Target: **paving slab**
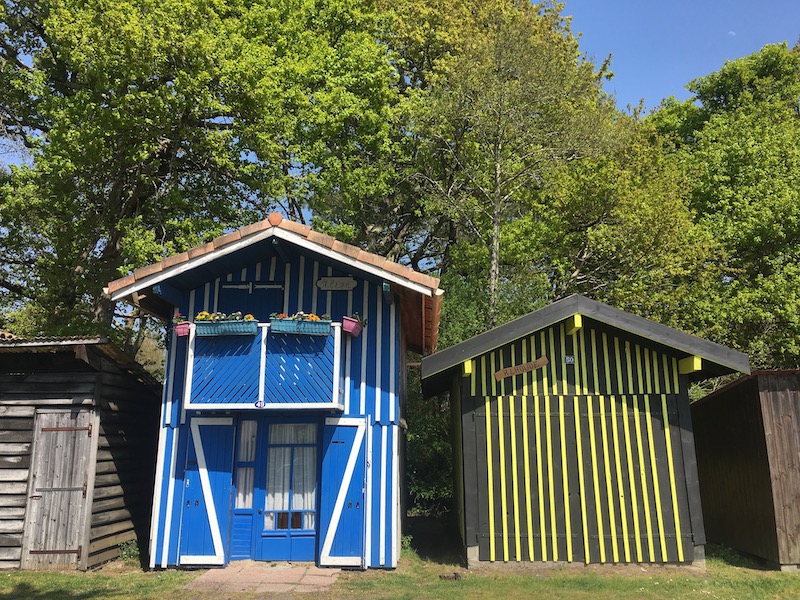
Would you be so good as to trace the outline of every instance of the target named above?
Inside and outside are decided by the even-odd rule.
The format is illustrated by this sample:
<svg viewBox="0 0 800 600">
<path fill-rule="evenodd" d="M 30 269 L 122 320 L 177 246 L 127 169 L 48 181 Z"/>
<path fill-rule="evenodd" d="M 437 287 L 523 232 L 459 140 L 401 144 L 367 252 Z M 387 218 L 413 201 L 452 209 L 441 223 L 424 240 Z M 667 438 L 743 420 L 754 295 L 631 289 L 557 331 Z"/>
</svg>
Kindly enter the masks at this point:
<svg viewBox="0 0 800 600">
<path fill-rule="evenodd" d="M 342 569 L 317 568 L 313 563 L 277 563 L 250 561 L 236 561 L 223 568 L 209 569 L 184 588 L 188 590 L 203 591 L 216 591 L 226 595 L 242 593 L 256 593 L 273 594 L 326 592 L 337 579 Z"/>
</svg>

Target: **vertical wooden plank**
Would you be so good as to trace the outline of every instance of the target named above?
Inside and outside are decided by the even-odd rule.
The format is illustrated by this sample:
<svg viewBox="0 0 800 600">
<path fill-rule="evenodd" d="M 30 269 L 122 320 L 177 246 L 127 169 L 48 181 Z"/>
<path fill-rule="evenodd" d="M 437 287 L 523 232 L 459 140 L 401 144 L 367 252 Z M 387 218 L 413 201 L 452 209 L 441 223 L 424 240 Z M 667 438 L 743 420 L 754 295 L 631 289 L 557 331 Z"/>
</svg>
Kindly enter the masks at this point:
<svg viewBox="0 0 800 600">
<path fill-rule="evenodd" d="M 515 560 L 520 561 L 522 557 L 521 548 L 520 515 L 519 494 L 519 474 L 517 451 L 517 445 L 518 437 L 516 428 L 517 416 L 515 410 L 516 397 L 513 396 L 509 398 L 509 423 L 511 451 L 512 487 L 513 512 L 514 526 L 514 538 Z"/>
<path fill-rule="evenodd" d="M 603 462 L 605 477 L 606 496 L 608 505 L 609 523 L 609 533 L 611 540 L 613 562 L 619 563 L 619 552 L 616 525 L 616 513 L 613 489 L 612 472 L 611 474 L 608 444 L 608 428 L 606 423 L 605 396 L 600 396 L 598 399 L 600 410 L 600 416 L 603 458 Z M 613 408 L 611 410 L 611 418 L 614 419 Z"/>
<path fill-rule="evenodd" d="M 573 562 L 573 549 L 570 504 L 569 472 L 572 466 L 568 461 L 568 456 L 566 438 L 565 413 L 564 397 L 560 395 L 558 399 L 559 411 L 559 424 L 561 453 L 561 461 L 563 496 L 566 544 L 566 558 L 568 562 Z"/>
<path fill-rule="evenodd" d="M 627 464 L 627 469 L 630 489 L 631 511 L 634 529 L 634 543 L 636 551 L 636 562 L 642 562 L 643 558 L 639 517 L 639 509 L 635 481 L 636 480 L 634 466 L 632 447 L 632 441 L 630 431 L 630 421 L 632 414 L 629 416 L 628 409 L 630 396 L 622 396 L 623 408 L 623 424 Z"/>
<path fill-rule="evenodd" d="M 522 399 L 521 414 L 524 473 L 524 483 L 527 539 L 528 561 L 534 561 L 534 535 L 532 513 L 531 465 L 530 456 L 530 445 L 528 420 L 528 399 L 527 395 L 523 395 Z"/>
<path fill-rule="evenodd" d="M 587 397 L 587 411 L 589 434 L 589 449 L 591 460 L 592 478 L 592 482 L 594 493 L 595 513 L 598 531 L 598 544 L 600 559 L 600 563 L 606 563 L 606 558 L 605 537 L 604 533 L 603 522 L 602 505 L 600 497 L 600 489 L 597 450 L 595 430 L 594 416 L 592 404 L 592 396 Z M 599 396 L 599 401 L 603 397 Z"/>
<path fill-rule="evenodd" d="M 494 399 L 497 405 L 498 442 L 500 492 L 501 511 L 500 513 L 503 551 L 503 561 L 509 562 L 509 542 L 508 519 L 507 492 L 507 463 L 505 453 L 505 431 L 504 396 L 499 396 Z"/>
<path fill-rule="evenodd" d="M 634 421 L 639 472 L 639 477 L 641 485 L 642 497 L 642 505 L 644 509 L 645 522 L 647 538 L 648 560 L 653 563 L 655 559 L 651 512 L 649 497 L 646 465 L 644 455 L 644 445 L 639 406 L 637 395 L 632 396 L 633 403 Z"/>
<path fill-rule="evenodd" d="M 545 503 L 543 474 L 543 459 L 542 461 L 543 450 L 541 442 L 542 434 L 540 408 L 539 404 L 540 400 L 539 396 L 534 396 L 534 415 L 536 435 L 536 452 L 537 474 L 539 517 L 539 524 L 541 547 L 541 560 L 546 563 L 548 554 L 547 552 L 546 535 L 547 530 L 545 518 Z"/>
<path fill-rule="evenodd" d="M 556 525 L 556 506 L 555 497 L 554 464 L 553 439 L 552 433 L 550 395 L 544 396 L 544 406 L 546 437 L 546 447 L 548 482 L 548 494 L 550 513 L 550 535 L 552 547 L 552 561 L 558 561 L 558 531 Z"/>
<path fill-rule="evenodd" d="M 487 479 L 488 509 L 489 531 L 489 545 L 490 561 L 494 562 L 496 558 L 495 519 L 494 492 L 493 454 L 492 439 L 491 406 L 490 397 L 486 395 L 485 400 L 486 449 Z"/>
<path fill-rule="evenodd" d="M 587 504 L 586 500 L 587 496 L 586 492 L 584 468 L 584 453 L 582 445 L 581 414 L 579 399 L 576 395 L 573 399 L 576 438 L 577 456 L 578 482 L 580 495 L 581 517 L 583 540 L 583 557 L 586 564 L 590 563 L 588 517 Z"/>
<path fill-rule="evenodd" d="M 621 465 L 618 424 L 618 414 L 616 408 L 616 401 L 615 396 L 610 396 L 610 410 L 612 417 L 612 439 L 613 445 L 614 465 L 616 474 L 617 488 L 620 510 L 620 517 L 622 532 L 625 562 L 630 563 L 631 559 L 627 514 L 626 506 L 627 502 L 626 498 Z"/>
<path fill-rule="evenodd" d="M 654 443 L 653 434 L 652 419 L 649 394 L 644 396 L 645 410 L 645 416 L 649 445 L 650 464 L 653 482 L 654 504 L 655 504 L 661 556 L 663 562 L 668 562 L 665 537 L 664 532 L 664 523 L 662 507 L 661 503 L 660 480 L 657 462 L 657 449 Z"/>
</svg>

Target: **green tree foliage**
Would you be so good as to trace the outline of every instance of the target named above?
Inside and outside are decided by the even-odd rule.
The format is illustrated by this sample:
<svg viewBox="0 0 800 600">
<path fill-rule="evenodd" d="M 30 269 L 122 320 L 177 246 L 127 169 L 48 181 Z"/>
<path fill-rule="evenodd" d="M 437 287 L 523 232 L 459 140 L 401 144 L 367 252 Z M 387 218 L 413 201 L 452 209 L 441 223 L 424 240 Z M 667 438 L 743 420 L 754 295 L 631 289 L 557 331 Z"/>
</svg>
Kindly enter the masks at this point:
<svg viewBox="0 0 800 600">
<path fill-rule="evenodd" d="M 554 165 L 597 155 L 607 147 L 614 107 L 600 89 L 603 70 L 598 71 L 581 54 L 558 5 L 509 2 L 500 10 L 472 23 L 461 32 L 456 52 L 439 60 L 429 90 L 419 96 L 414 122 L 425 141 L 422 150 L 426 157 L 421 174 L 428 196 L 427 213 L 436 215 L 440 229 L 448 232 L 447 243 L 475 243 L 488 249 L 486 325 L 493 326 L 497 321 L 501 293 L 500 251 L 502 226 L 526 214 L 526 199 L 539 188 Z M 440 260 L 443 272 L 451 267 L 446 255 Z"/>
<path fill-rule="evenodd" d="M 714 339 L 748 352 L 755 367 L 793 367 L 800 363 L 800 191 L 800 48 L 790 49 L 785 45 L 769 45 L 756 54 L 727 63 L 718 72 L 694 81 L 688 86 L 695 96 L 684 104 L 668 99 L 650 120 L 668 139 L 667 149 L 685 172 L 690 185 L 691 207 L 697 212 L 697 223 L 711 233 L 723 248 L 726 255 L 715 296 L 709 298 L 707 334 Z"/>
<path fill-rule="evenodd" d="M 22 140 L 30 153 L 28 162 L 12 167 L 0 183 L 0 233 L 3 266 L 0 276 L 0 299 L 25 333 L 83 332 L 110 325 L 114 307 L 101 295 L 103 284 L 125 272 L 202 241 L 230 227 L 261 218 L 277 204 L 296 219 L 316 197 L 335 195 L 362 197 L 385 192 L 384 173 L 378 163 L 387 133 L 393 73 L 377 35 L 377 20 L 368 2 L 320 1 L 195 2 L 186 0 L 134 1 L 25 0 L 0 3 L 0 126 L 9 139 Z"/>
</svg>

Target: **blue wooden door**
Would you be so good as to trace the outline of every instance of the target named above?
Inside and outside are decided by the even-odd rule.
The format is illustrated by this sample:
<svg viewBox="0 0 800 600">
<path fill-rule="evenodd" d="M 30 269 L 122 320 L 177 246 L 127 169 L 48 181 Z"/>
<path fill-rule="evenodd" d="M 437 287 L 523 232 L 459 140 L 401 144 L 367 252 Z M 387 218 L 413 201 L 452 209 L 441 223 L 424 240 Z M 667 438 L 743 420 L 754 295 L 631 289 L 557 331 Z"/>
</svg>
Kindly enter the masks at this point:
<svg viewBox="0 0 800 600">
<path fill-rule="evenodd" d="M 364 530 L 366 513 L 364 509 L 365 485 L 365 473 L 366 423 L 364 419 L 342 418 L 327 418 L 323 438 L 322 485 L 320 515 L 320 534 L 321 544 L 319 564 L 326 566 L 364 566 Z"/>
<path fill-rule="evenodd" d="M 265 423 L 261 428 L 264 441 L 262 446 L 265 450 L 259 454 L 267 459 L 261 463 L 256 475 L 258 482 L 254 501 L 258 508 L 255 520 L 255 560 L 268 560 L 314 561 L 316 554 L 318 515 L 319 427 L 317 422 L 300 423 Z"/>
<path fill-rule="evenodd" d="M 225 565 L 231 502 L 234 428 L 232 418 L 213 418 L 195 417 L 190 420 L 190 437 L 188 445 L 181 516 L 180 547 L 179 563 L 183 565 Z"/>
</svg>

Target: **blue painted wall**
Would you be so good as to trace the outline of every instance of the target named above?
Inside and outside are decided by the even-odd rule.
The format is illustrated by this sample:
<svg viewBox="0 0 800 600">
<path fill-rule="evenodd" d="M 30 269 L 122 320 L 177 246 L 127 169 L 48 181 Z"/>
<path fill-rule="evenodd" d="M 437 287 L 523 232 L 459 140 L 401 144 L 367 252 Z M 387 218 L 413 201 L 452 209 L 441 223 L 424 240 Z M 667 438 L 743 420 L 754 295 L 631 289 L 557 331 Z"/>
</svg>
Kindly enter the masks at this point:
<svg viewBox="0 0 800 600">
<path fill-rule="evenodd" d="M 363 552 L 366 567 L 395 567 L 399 552 L 400 465 L 398 461 L 401 430 L 399 426 L 401 377 L 405 362 L 401 352 L 399 307 L 386 301 L 381 282 L 365 280 L 358 272 L 348 273 L 306 256 L 293 255 L 288 263 L 277 256 L 264 257 L 262 261 L 239 266 L 232 272 L 219 274 L 184 294 L 180 312 L 193 318 L 200 310 L 251 313 L 261 322 L 268 322 L 270 313 L 303 311 L 329 314 L 334 321 L 356 312 L 368 320 L 359 338 L 341 337 L 341 401 L 345 411 L 301 411 L 304 418 L 317 418 L 322 432 L 325 416 L 366 420 L 363 448 L 354 477 L 363 477 Z M 182 516 L 187 501 L 186 470 L 191 418 L 215 416 L 213 412 L 185 411 L 182 405 L 186 373 L 188 339 L 173 336 L 169 339 L 167 355 L 167 384 L 165 388 L 156 490 L 154 496 L 151 550 L 151 566 L 169 566 L 179 564 Z M 330 525 L 325 520 L 334 507 L 331 481 L 337 481 L 342 467 L 337 460 L 325 459 L 326 443 L 323 439 L 320 458 L 320 481 L 317 492 L 319 513 L 316 552 L 318 558 L 322 543 L 320 532 L 325 533 Z M 322 277 L 343 277 L 351 275 L 357 280 L 355 288 L 348 291 L 321 291 L 315 283 Z M 215 414 L 255 415 L 278 419 L 292 418 L 292 411 L 252 410 Z M 351 526 L 342 525 L 341 538 L 337 538 L 334 545 L 353 545 Z M 247 374 L 238 388 L 243 397 L 252 394 L 255 384 Z M 220 528 L 227 535 L 231 514 L 219 514 Z M 211 446 L 207 452 L 228 452 L 220 446 Z M 232 349 L 225 360 L 236 362 L 236 351 Z M 227 561 L 230 544 L 227 536 L 224 541 Z M 343 525 L 351 517 L 342 516 Z M 313 385 L 306 392 L 314 395 Z"/>
</svg>

